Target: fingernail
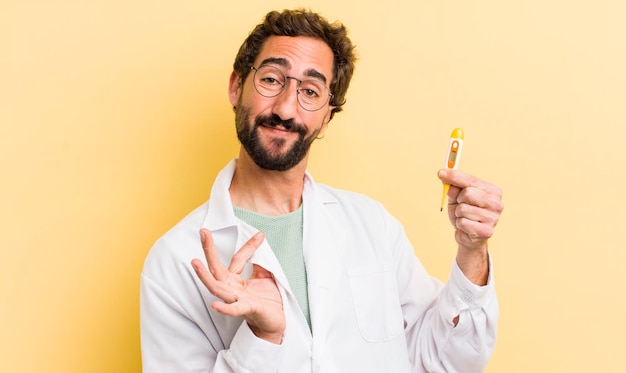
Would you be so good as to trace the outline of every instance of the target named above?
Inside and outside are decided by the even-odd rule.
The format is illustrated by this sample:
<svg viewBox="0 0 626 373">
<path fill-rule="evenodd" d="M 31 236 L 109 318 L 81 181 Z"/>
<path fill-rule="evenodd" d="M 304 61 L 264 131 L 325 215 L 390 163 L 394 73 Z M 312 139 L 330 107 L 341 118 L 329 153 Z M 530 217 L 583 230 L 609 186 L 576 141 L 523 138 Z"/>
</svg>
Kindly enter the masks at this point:
<svg viewBox="0 0 626 373">
<path fill-rule="evenodd" d="M 205 243 L 205 239 L 204 232 L 202 231 L 200 231 L 200 235 L 201 243 L 203 244 Z"/>
<path fill-rule="evenodd" d="M 441 177 L 446 177 L 447 175 L 447 171 L 443 169 L 441 169 L 440 171 L 439 169 L 438 176 Z"/>
</svg>

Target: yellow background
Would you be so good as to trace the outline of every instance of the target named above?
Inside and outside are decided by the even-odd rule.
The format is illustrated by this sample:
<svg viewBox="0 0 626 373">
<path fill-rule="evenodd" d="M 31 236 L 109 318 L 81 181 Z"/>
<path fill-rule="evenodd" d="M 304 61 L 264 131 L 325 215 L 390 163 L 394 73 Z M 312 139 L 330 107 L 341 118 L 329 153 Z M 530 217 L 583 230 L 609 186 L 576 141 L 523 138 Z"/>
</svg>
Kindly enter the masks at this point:
<svg viewBox="0 0 626 373">
<path fill-rule="evenodd" d="M 626 2 L 617 0 L 433 1 L 386 0 L 377 2 L 320 0 L 313 2 L 274 1 L 273 8 L 307 6 L 347 25 L 361 56 L 344 111 L 333 120 L 325 138 L 314 145 L 310 169 L 318 181 L 361 192 L 380 200 L 403 222 L 419 256 L 434 275 L 446 279 L 455 251 L 451 228 L 439 208 L 441 186 L 435 175 L 442 163 L 451 129 L 462 126 L 467 134 L 461 168 L 502 186 L 506 209 L 491 244 L 501 308 L 497 348 L 486 372 L 626 372 L 623 313 L 626 306 L 625 244 L 626 134 Z M 226 90 L 233 59 L 241 41 L 269 8 L 263 1 L 40 1 L 3 0 L 0 9 L 0 372 L 139 372 L 138 282 L 143 260 L 155 239 L 207 198 L 214 176 L 238 149 Z"/>
</svg>

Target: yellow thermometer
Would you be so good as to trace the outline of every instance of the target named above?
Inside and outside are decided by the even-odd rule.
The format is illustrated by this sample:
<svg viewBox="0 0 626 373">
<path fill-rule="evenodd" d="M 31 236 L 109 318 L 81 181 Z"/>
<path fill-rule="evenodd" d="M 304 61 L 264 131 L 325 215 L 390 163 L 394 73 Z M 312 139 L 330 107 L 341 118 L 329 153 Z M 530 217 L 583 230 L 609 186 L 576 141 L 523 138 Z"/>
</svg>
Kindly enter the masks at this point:
<svg viewBox="0 0 626 373">
<path fill-rule="evenodd" d="M 446 168 L 451 169 L 457 169 L 459 164 L 462 149 L 463 145 L 464 134 L 462 128 L 455 128 L 452 132 L 450 138 L 447 154 L 446 161 Z M 450 185 L 444 182 L 443 189 L 443 193 L 441 203 L 441 211 L 443 211 L 443 208 L 448 191 L 449 191 Z"/>
</svg>

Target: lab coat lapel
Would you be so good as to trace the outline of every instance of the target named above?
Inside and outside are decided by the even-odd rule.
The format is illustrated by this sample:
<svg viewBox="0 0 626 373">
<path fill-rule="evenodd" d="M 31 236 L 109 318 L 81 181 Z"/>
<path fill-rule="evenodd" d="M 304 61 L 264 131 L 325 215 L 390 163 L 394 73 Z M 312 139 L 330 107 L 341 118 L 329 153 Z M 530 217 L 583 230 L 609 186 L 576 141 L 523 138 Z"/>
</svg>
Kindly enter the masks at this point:
<svg viewBox="0 0 626 373">
<path fill-rule="evenodd" d="M 325 334 L 328 330 L 328 326 L 323 323 L 330 318 L 324 316 L 326 312 L 330 312 L 336 305 L 332 304 L 333 295 L 336 291 L 336 285 L 344 267 L 344 252 L 341 248 L 345 246 L 346 235 L 333 212 L 334 208 L 337 204 L 337 200 L 324 190 L 311 183 L 305 184 L 304 203 L 304 254 L 307 272 L 309 295 L 309 301 L 314 339 L 314 349 L 318 349 L 316 355 L 320 356 L 320 349 L 324 346 Z"/>
<path fill-rule="evenodd" d="M 257 249 L 249 260 L 249 264 L 256 264 L 271 272 L 275 279 L 286 291 L 291 292 L 291 290 L 285 274 L 273 251 L 265 238 L 261 245 Z M 243 246 L 258 230 L 241 221 L 237 243 L 237 247 L 239 248 Z M 249 265 L 244 276 L 247 279 L 252 273 L 252 266 Z"/>
</svg>

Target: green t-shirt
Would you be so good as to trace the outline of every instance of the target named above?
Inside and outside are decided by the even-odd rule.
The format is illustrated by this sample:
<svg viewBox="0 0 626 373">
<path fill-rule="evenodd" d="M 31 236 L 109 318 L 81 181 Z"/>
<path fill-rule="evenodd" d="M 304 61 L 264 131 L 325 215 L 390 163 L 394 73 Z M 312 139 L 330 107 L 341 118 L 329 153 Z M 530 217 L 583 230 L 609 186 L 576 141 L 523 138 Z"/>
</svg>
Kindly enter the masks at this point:
<svg viewBox="0 0 626 373">
<path fill-rule="evenodd" d="M 310 328 L 311 324 L 309 308 L 308 295 L 307 276 L 303 253 L 303 209 L 301 205 L 298 209 L 290 213 L 278 216 L 270 216 L 259 214 L 255 212 L 234 206 L 234 212 L 237 217 L 254 227 L 263 232 L 267 241 L 274 252 L 285 273 L 291 288 L 302 310 Z"/>
</svg>

